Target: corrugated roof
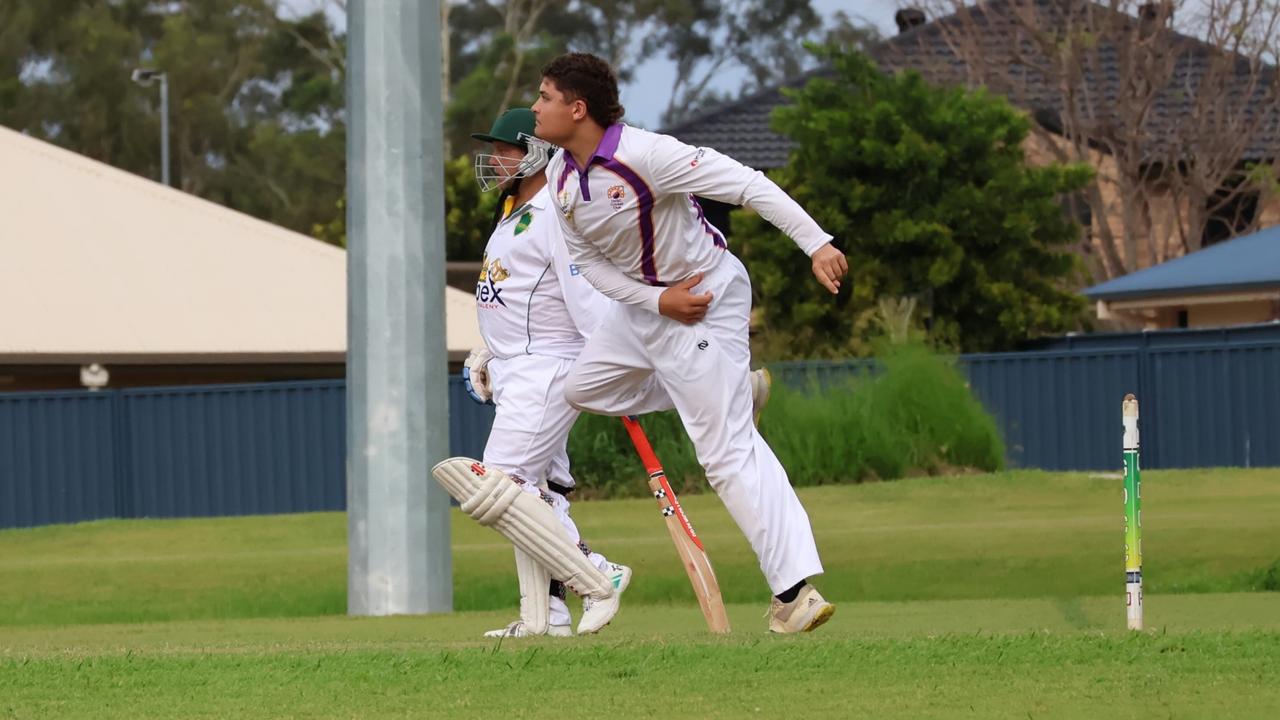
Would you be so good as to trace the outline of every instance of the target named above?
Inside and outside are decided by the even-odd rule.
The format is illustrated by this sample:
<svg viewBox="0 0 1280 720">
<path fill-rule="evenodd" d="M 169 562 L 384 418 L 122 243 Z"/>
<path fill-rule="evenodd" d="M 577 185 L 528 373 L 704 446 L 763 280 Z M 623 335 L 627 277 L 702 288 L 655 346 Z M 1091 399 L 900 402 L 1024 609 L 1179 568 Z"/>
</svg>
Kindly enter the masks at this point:
<svg viewBox="0 0 1280 720">
<path fill-rule="evenodd" d="M 1201 294 L 1228 291 L 1243 291 L 1260 288 L 1280 288 L 1280 225 L 1253 234 L 1240 237 L 1094 286 L 1084 291 L 1085 295 L 1096 300 L 1116 300 L 1169 295 Z"/>
<path fill-rule="evenodd" d="M 45 357 L 96 359 L 162 357 L 172 361 L 188 358 L 208 362 L 220 359 L 339 360 L 346 350 L 346 251 L 4 128 L 0 128 L 0 357 L 33 362 Z M 473 295 L 446 287 L 448 349 L 463 353 L 480 342 Z"/>
<path fill-rule="evenodd" d="M 788 102 L 781 89 L 803 87 L 811 78 L 832 74 L 828 68 L 818 68 L 788 82 L 741 99 L 714 106 L 662 132 L 691 145 L 712 148 L 756 169 L 772 169 L 784 166 L 794 144 L 792 140 L 773 131 L 770 124 L 773 109 Z"/>
</svg>

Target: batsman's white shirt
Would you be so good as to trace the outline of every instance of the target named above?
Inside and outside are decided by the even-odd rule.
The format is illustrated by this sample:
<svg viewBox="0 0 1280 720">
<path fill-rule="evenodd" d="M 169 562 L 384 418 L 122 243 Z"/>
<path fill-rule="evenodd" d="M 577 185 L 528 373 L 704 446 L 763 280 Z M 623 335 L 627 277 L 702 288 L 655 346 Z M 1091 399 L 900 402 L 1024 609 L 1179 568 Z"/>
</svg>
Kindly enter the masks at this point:
<svg viewBox="0 0 1280 720">
<path fill-rule="evenodd" d="M 774 595 L 823 570 L 807 515 L 775 454 L 753 426 L 748 331 L 751 303 L 750 281 L 741 263 L 728 251 L 722 234 L 705 220 L 693 194 L 751 207 L 788 234 L 809 255 L 832 239 L 788 196 L 764 175 L 710 149 L 687 146 L 672 138 L 619 124 L 609 127 L 584 169 L 564 151 L 549 164 L 547 174 L 570 252 L 581 273 L 601 292 L 618 301 L 585 346 L 566 383 L 568 402 L 581 409 L 607 415 L 639 414 L 675 404 L 709 481 L 749 541 Z M 703 321 L 688 326 L 658 314 L 658 299 L 665 287 L 704 272 L 696 292 L 712 291 L 714 298 Z"/>
<path fill-rule="evenodd" d="M 581 350 L 586 338 L 599 322 L 609 304 L 580 273 L 570 259 L 558 222 L 550 211 L 550 193 L 544 188 L 522 207 L 515 208 L 495 228 L 487 244 L 476 288 L 476 297 L 480 330 L 486 345 L 496 358 L 505 359 L 530 355 L 574 360 Z"/>
</svg>

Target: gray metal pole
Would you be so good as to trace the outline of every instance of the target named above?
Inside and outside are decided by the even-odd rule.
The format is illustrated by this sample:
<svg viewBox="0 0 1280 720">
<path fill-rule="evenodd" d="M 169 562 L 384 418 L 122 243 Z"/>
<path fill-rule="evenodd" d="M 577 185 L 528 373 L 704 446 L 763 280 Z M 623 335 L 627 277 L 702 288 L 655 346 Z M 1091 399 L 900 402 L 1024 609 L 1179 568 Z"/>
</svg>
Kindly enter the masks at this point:
<svg viewBox="0 0 1280 720">
<path fill-rule="evenodd" d="M 452 603 L 449 497 L 429 474 L 430 466 L 448 455 L 447 366 L 444 307 L 445 284 L 440 31 L 440 0 L 352 0 L 348 5 L 348 342 L 347 385 L 348 613 L 354 615 L 385 615 L 451 611 Z"/>
<path fill-rule="evenodd" d="M 159 74 L 160 86 L 161 122 L 162 183 L 167 186 L 171 186 L 170 177 L 169 119 L 169 107 L 167 74 Z"/>
</svg>

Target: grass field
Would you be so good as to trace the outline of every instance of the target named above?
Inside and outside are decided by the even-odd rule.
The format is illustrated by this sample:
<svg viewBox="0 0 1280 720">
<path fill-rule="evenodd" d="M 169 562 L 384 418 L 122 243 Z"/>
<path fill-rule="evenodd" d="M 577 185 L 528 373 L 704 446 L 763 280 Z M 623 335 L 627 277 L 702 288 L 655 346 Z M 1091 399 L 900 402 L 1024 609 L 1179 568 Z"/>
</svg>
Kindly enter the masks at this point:
<svg viewBox="0 0 1280 720">
<path fill-rule="evenodd" d="M 1124 632 L 1120 480 L 1075 474 L 1017 473 L 804 489 L 801 494 L 813 520 L 828 571 L 819 587 L 841 606 L 832 622 L 808 637 L 772 637 L 764 632 L 765 587 L 747 547 L 714 497 L 694 496 L 683 501 L 715 562 L 736 631 L 729 639 L 708 637 L 651 500 L 584 503 L 574 513 L 597 548 L 637 570 L 618 620 L 597 637 L 498 643 L 477 637 L 513 617 L 515 595 L 509 548 L 493 533 L 454 517 L 455 605 L 466 613 L 418 618 L 346 618 L 345 609 L 345 517 L 335 514 L 204 520 L 108 522 L 0 532 L 0 718 L 89 717 L 546 717 L 579 715 L 709 717 L 1273 717 L 1280 704 L 1280 591 L 1280 495 L 1280 471 L 1216 471 L 1145 473 L 1144 540 L 1148 633 Z"/>
</svg>

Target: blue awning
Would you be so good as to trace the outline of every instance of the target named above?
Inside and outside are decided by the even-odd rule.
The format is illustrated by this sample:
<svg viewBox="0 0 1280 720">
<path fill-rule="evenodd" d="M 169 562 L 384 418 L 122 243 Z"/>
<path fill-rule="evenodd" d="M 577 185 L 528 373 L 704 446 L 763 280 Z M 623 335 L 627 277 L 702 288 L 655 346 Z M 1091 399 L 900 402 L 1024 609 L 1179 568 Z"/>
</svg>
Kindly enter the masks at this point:
<svg viewBox="0 0 1280 720">
<path fill-rule="evenodd" d="M 1093 286 L 1084 291 L 1085 295 L 1096 300 L 1116 300 L 1180 294 L 1200 294 L 1247 290 L 1280 286 L 1280 225 L 1244 236 Z"/>
</svg>

